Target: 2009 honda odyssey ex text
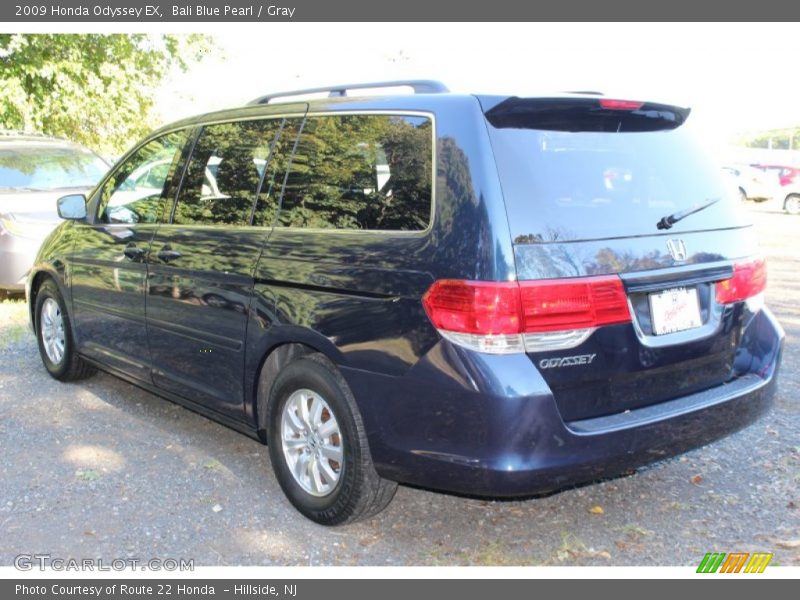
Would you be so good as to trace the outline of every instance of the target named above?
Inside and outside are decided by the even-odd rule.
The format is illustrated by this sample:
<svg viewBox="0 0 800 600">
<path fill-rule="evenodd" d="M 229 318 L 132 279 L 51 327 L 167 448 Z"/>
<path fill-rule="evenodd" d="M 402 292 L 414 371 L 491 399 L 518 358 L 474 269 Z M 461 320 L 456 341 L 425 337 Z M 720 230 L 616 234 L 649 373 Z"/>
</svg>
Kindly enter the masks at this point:
<svg viewBox="0 0 800 600">
<path fill-rule="evenodd" d="M 306 517 L 331 526 L 374 515 L 389 503 L 399 482 L 473 495 L 522 496 L 594 480 L 700 446 L 751 423 L 771 404 L 782 347 L 783 331 L 762 301 L 767 275 L 752 232 L 718 173 L 682 127 L 690 111 L 674 106 L 585 94 L 527 97 L 453 95 L 437 82 L 412 81 L 413 94 L 356 97 L 345 92 L 376 85 L 331 87 L 328 99 L 302 101 L 283 93 L 260 98 L 248 106 L 189 119 L 164 127 L 129 151 L 89 196 L 64 196 L 58 205 L 65 222 L 45 241 L 28 281 L 29 306 L 45 368 L 57 379 L 72 380 L 105 370 L 268 443 L 274 472 L 288 498 Z"/>
</svg>

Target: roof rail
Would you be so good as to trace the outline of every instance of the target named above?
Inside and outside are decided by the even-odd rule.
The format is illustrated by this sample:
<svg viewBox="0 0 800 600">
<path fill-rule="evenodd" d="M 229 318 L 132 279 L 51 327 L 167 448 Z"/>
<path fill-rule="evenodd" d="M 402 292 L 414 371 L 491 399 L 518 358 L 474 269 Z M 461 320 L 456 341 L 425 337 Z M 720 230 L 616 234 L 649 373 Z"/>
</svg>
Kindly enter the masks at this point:
<svg viewBox="0 0 800 600">
<path fill-rule="evenodd" d="M 446 93 L 450 91 L 443 83 L 433 80 L 399 80 L 394 81 L 340 85 L 273 93 L 255 99 L 247 104 L 249 105 L 266 104 L 278 98 L 328 92 L 328 97 L 346 97 L 348 90 L 371 89 L 394 87 L 411 87 L 415 94 L 436 93 Z"/>
</svg>

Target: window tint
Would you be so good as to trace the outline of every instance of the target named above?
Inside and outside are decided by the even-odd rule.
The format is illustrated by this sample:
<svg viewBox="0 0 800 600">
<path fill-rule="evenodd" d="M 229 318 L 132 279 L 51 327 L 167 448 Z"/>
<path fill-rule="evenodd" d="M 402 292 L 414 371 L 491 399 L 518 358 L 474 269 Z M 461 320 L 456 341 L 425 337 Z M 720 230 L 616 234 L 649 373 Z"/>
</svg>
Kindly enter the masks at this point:
<svg viewBox="0 0 800 600">
<path fill-rule="evenodd" d="M 657 223 L 665 216 L 699 206 L 713 199 L 721 201 L 676 223 L 671 232 L 734 227 L 746 224 L 732 189 L 723 179 L 718 166 L 707 157 L 688 132 L 681 129 L 638 133 L 559 132 L 520 128 L 490 128 L 490 135 L 501 180 L 514 243 L 524 244 L 620 237 L 658 233 Z"/>
<path fill-rule="evenodd" d="M 195 145 L 178 198 L 173 220 L 177 224 L 212 224 L 245 225 L 250 223 L 256 200 L 255 195 L 265 171 L 271 148 L 281 128 L 282 120 L 257 120 L 205 126 Z"/>
<path fill-rule="evenodd" d="M 186 130 L 169 133 L 148 143 L 138 150 L 118 166 L 101 191 L 101 198 L 98 209 L 99 220 L 106 223 L 124 223 L 128 224 L 157 222 L 160 213 L 164 206 L 166 184 L 173 178 L 180 159 L 180 155 L 188 135 Z"/>
<path fill-rule="evenodd" d="M 290 227 L 376 230 L 423 230 L 430 221 L 432 184 L 432 125 L 430 119 L 423 117 L 376 115 L 337 115 L 322 117 L 311 117 L 306 120 L 291 162 L 281 203 L 278 225 Z"/>
<path fill-rule="evenodd" d="M 302 123 L 302 119 L 295 118 L 278 120 L 279 126 L 275 136 L 270 155 L 267 164 L 267 171 L 264 177 L 260 190 L 253 221 L 254 226 L 272 227 L 285 175 L 289 165 L 294 145 Z"/>
</svg>

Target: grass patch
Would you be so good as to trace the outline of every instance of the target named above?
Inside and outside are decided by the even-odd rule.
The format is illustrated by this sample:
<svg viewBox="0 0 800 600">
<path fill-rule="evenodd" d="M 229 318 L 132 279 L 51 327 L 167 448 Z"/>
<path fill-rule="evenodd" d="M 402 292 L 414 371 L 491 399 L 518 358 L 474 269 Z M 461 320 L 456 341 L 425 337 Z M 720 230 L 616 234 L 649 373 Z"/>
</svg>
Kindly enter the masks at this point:
<svg viewBox="0 0 800 600">
<path fill-rule="evenodd" d="M 27 304 L 23 299 L 4 299 L 0 301 L 0 350 L 4 350 L 20 342 L 29 334 Z"/>
<path fill-rule="evenodd" d="M 88 469 L 84 470 L 78 470 L 75 475 L 80 480 L 86 482 L 92 482 L 98 480 L 101 476 L 99 472 L 93 469 Z"/>
</svg>

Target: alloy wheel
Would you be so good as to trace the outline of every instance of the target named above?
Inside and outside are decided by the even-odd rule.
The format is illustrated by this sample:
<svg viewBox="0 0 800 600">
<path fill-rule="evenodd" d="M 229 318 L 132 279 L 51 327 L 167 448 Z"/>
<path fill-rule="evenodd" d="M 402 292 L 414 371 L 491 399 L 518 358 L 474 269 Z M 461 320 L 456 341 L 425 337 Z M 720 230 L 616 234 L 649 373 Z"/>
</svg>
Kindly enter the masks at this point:
<svg viewBox="0 0 800 600">
<path fill-rule="evenodd" d="M 60 307 L 56 301 L 52 298 L 47 298 L 42 305 L 40 318 L 41 328 L 41 334 L 45 352 L 49 360 L 55 365 L 60 364 L 64 356 L 65 350 L 65 340 L 64 323 Z"/>
<path fill-rule="evenodd" d="M 344 450 L 342 437 L 338 422 L 329 405 L 321 395 L 309 389 L 300 389 L 291 394 L 284 405 L 281 421 L 281 433 L 283 454 L 294 480 L 309 494 L 319 497 L 326 496 L 333 492 L 342 475 Z"/>
</svg>

